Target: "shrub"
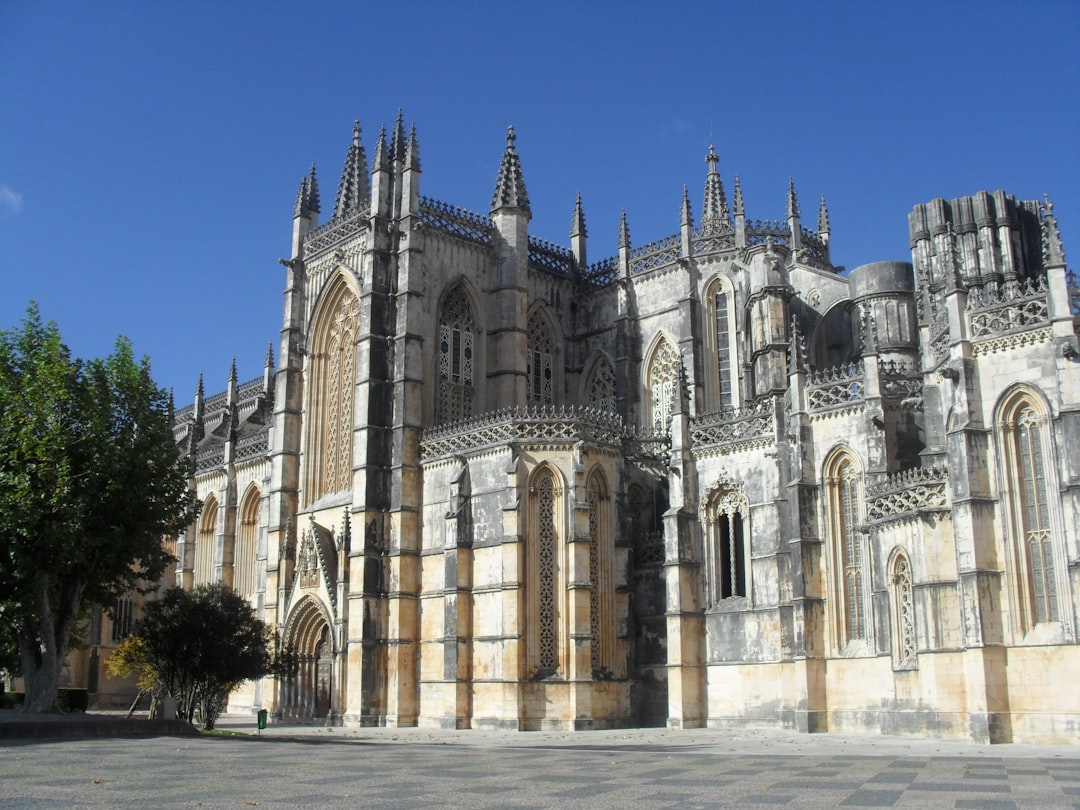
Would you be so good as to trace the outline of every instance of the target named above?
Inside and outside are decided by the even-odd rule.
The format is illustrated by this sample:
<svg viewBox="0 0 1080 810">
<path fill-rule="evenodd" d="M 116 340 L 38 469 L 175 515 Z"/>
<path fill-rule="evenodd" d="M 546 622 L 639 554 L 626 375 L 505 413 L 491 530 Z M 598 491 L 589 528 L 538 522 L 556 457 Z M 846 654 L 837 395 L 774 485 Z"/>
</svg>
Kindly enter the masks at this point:
<svg viewBox="0 0 1080 810">
<path fill-rule="evenodd" d="M 59 688 L 57 698 L 57 706 L 63 711 L 76 711 L 86 712 L 88 708 L 89 698 L 88 690 L 80 688 Z"/>
</svg>

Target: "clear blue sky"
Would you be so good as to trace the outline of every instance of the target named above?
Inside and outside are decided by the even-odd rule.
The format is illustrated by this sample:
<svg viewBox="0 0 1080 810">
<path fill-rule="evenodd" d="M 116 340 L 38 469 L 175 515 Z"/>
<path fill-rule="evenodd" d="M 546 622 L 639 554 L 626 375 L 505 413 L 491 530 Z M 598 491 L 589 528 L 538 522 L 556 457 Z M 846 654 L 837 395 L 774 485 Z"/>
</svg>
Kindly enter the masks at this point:
<svg viewBox="0 0 1080 810">
<path fill-rule="evenodd" d="M 178 406 L 189 402 L 201 370 L 209 392 L 222 390 L 234 355 L 241 380 L 260 375 L 268 341 L 277 344 L 291 215 L 297 185 L 313 161 L 318 166 L 325 218 L 331 208 L 355 117 L 370 155 L 381 123 L 391 125 L 399 107 L 417 127 L 423 166 L 421 193 L 478 212 L 487 213 L 508 123 L 514 124 L 533 213 L 530 233 L 566 245 L 575 193 L 582 192 L 593 261 L 615 253 L 619 212 L 626 209 L 635 245 L 675 232 L 683 183 L 700 212 L 706 148 L 714 142 L 727 192 L 739 173 L 750 218 L 782 218 L 788 177 L 794 176 L 805 219 L 814 220 L 820 193 L 829 201 L 835 262 L 850 267 L 875 260 L 909 259 L 906 214 L 916 202 L 1002 188 L 1023 199 L 1051 195 L 1070 257 L 1080 260 L 1080 2 L 848 2 L 455 3 L 105 2 L 0 2 L 0 328 L 15 327 L 33 297 L 80 357 L 105 354 L 120 333 L 151 358 L 158 383 L 175 389 Z"/>
</svg>

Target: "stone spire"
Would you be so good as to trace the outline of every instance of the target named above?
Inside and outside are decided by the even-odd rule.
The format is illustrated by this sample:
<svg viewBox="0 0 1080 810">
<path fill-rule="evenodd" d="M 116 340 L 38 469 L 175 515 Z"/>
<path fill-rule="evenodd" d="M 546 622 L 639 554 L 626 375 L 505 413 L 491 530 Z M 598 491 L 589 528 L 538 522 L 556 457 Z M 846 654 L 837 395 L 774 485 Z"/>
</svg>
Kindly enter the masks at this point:
<svg viewBox="0 0 1080 810">
<path fill-rule="evenodd" d="M 786 215 L 790 233 L 790 239 L 789 244 L 793 254 L 802 247 L 802 236 L 800 222 L 800 209 L 794 185 L 793 178 L 789 178 L 789 184 L 787 196 Z"/>
<path fill-rule="evenodd" d="M 512 124 L 508 129 L 506 138 L 507 144 L 501 163 L 491 206 L 492 212 L 505 208 L 518 209 L 531 218 L 531 211 L 520 164 L 520 160 L 515 148 L 514 143 L 516 138 Z"/>
<path fill-rule="evenodd" d="M 264 365 L 263 388 L 263 393 L 269 395 L 272 389 L 274 374 L 274 364 L 273 343 L 271 340 L 268 344 L 268 348 Z"/>
<path fill-rule="evenodd" d="M 789 184 L 787 196 L 786 212 L 786 216 L 789 220 L 793 218 L 798 219 L 800 216 L 800 210 L 794 185 L 793 178 L 789 177 Z"/>
<path fill-rule="evenodd" d="M 334 210 L 333 219 L 342 218 L 357 211 L 370 194 L 367 161 L 366 155 L 360 140 L 361 128 L 358 120 L 355 120 L 353 130 L 352 141 L 347 153 Z"/>
<path fill-rule="evenodd" d="M 618 247 L 621 249 L 630 249 L 630 233 L 625 209 L 621 211 Z"/>
<path fill-rule="evenodd" d="M 819 235 L 829 236 L 830 232 L 830 226 L 829 217 L 824 194 L 820 196 L 820 202 L 817 223 L 817 231 Z"/>
<path fill-rule="evenodd" d="M 399 108 L 392 137 L 390 150 L 392 160 L 397 161 L 405 161 L 406 143 L 402 110 Z"/>
<path fill-rule="evenodd" d="M 684 183 L 680 211 L 680 225 L 684 227 L 692 227 L 692 217 L 687 187 Z"/>
<path fill-rule="evenodd" d="M 1053 209 L 1055 204 L 1045 195 L 1043 209 L 1044 213 L 1043 224 L 1044 260 L 1047 267 L 1065 266 L 1066 262 L 1059 227 Z"/>
<path fill-rule="evenodd" d="M 386 139 L 385 126 L 381 126 L 378 138 L 372 167 L 372 171 L 383 171 L 387 170 L 387 162 L 389 157 Z"/>
<path fill-rule="evenodd" d="M 420 171 L 420 154 L 418 141 L 415 124 L 412 124 L 406 145 L 405 152 L 405 163 L 408 168 L 416 171 Z"/>
<path fill-rule="evenodd" d="M 701 227 L 704 232 L 721 226 L 728 221 L 729 212 L 725 193 L 720 175 L 717 168 L 719 157 L 711 144 L 705 160 L 709 167 L 705 184 L 704 198 L 701 219 Z"/>
<path fill-rule="evenodd" d="M 293 214 L 294 218 L 299 217 L 306 217 L 310 214 L 309 201 L 310 196 L 309 191 L 308 179 L 305 176 L 302 180 L 297 193 Z"/>
<path fill-rule="evenodd" d="M 319 213 L 321 209 L 315 165 L 314 162 L 311 167 L 308 182 L 308 210 L 312 213 Z"/>
<path fill-rule="evenodd" d="M 745 216 L 743 194 L 739 177 L 736 174 L 734 181 L 733 212 L 736 217 Z"/>
<path fill-rule="evenodd" d="M 745 225 L 745 214 L 743 196 L 739 177 L 736 175 L 734 179 L 733 204 L 733 211 L 735 223 L 735 245 L 738 249 L 746 247 Z"/>
<path fill-rule="evenodd" d="M 578 191 L 574 208 L 570 233 L 571 248 L 577 267 L 583 270 L 587 265 L 587 259 L 586 244 L 587 232 L 580 191 Z"/>
</svg>

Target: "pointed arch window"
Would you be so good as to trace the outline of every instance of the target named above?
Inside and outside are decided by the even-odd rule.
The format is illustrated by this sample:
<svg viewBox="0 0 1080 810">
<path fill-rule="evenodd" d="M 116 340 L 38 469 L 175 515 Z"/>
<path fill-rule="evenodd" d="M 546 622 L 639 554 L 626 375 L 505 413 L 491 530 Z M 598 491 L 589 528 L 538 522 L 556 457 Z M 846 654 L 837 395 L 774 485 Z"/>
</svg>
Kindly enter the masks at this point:
<svg viewBox="0 0 1080 810">
<path fill-rule="evenodd" d="M 713 495 L 708 501 L 704 516 L 706 528 L 706 550 L 705 579 L 706 603 L 711 606 L 728 599 L 747 596 L 749 592 L 745 526 L 748 509 L 745 499 L 736 491 L 725 488 Z"/>
<path fill-rule="evenodd" d="M 561 609 L 560 567 L 560 539 L 561 489 L 554 473 L 549 469 L 542 469 L 537 474 L 530 491 L 530 507 L 529 560 L 531 571 L 528 581 L 532 592 L 530 599 L 530 622 L 529 645 L 531 677 L 540 678 L 555 676 L 560 669 L 561 655 L 560 621 Z"/>
<path fill-rule="evenodd" d="M 210 495 L 205 501 L 202 514 L 199 521 L 194 557 L 193 574 L 193 585 L 199 585 L 213 582 L 213 574 L 218 516 L 218 505 L 216 499 Z"/>
<path fill-rule="evenodd" d="M 650 423 L 653 430 L 658 433 L 666 433 L 669 429 L 677 387 L 680 358 L 679 354 L 666 339 L 662 339 L 656 348 L 648 368 L 647 381 L 649 387 Z"/>
<path fill-rule="evenodd" d="M 832 588 L 836 603 L 833 615 L 838 631 L 839 642 L 843 647 L 855 641 L 869 641 L 866 603 L 869 568 L 863 537 L 857 532 L 860 521 L 860 472 L 848 453 L 839 453 L 832 461 L 826 475 L 833 567 Z"/>
<path fill-rule="evenodd" d="M 527 332 L 528 337 L 527 400 L 530 404 L 549 405 L 554 404 L 554 380 L 553 343 L 550 329 L 545 318 L 538 312 L 534 312 L 528 322 Z"/>
<path fill-rule="evenodd" d="M 449 422 L 461 420 L 474 414 L 476 394 L 474 383 L 474 360 L 476 325 L 470 304 L 463 287 L 457 286 L 447 294 L 442 306 L 439 322 L 439 355 L 437 407 L 437 422 Z"/>
<path fill-rule="evenodd" d="M 894 669 L 903 670 L 916 668 L 917 658 L 913 581 L 910 561 L 904 552 L 900 551 L 894 556 L 890 569 L 891 603 L 893 617 L 892 640 Z"/>
<path fill-rule="evenodd" d="M 713 296 L 717 378 L 718 384 L 718 403 L 720 408 L 729 408 L 733 406 L 733 378 L 731 348 L 731 319 L 729 294 L 722 286 L 718 285 Z"/>
<path fill-rule="evenodd" d="M 611 365 L 605 358 L 601 357 L 594 366 L 587 389 L 587 401 L 589 406 L 605 412 L 615 413 L 616 409 L 616 384 L 614 371 Z"/>
<path fill-rule="evenodd" d="M 309 503 L 329 494 L 348 490 L 352 484 L 356 351 L 360 314 L 359 299 L 340 278 L 328 292 L 313 327 L 308 412 L 307 499 Z"/>
<path fill-rule="evenodd" d="M 1002 415 L 1008 485 L 1005 489 L 1011 519 L 1012 533 L 1015 539 L 1012 556 L 1017 574 L 1016 589 L 1020 606 L 1020 619 L 1026 630 L 1040 623 L 1061 621 L 1053 531 L 1051 527 L 1052 489 L 1049 483 L 1053 468 L 1048 459 L 1052 450 L 1048 439 L 1048 421 L 1043 411 L 1030 396 L 1022 396 L 1015 399 Z"/>
<path fill-rule="evenodd" d="M 260 491 L 253 486 L 247 492 L 240 506 L 235 551 L 233 563 L 233 590 L 242 597 L 251 598 L 256 590 L 256 558 L 260 503 Z"/>
<path fill-rule="evenodd" d="M 598 469 L 590 476 L 587 486 L 587 500 L 589 523 L 590 551 L 590 609 L 591 665 L 594 678 L 613 674 L 615 653 L 614 643 L 615 615 L 613 576 L 613 540 L 611 528 L 610 505 L 605 478 Z"/>
</svg>

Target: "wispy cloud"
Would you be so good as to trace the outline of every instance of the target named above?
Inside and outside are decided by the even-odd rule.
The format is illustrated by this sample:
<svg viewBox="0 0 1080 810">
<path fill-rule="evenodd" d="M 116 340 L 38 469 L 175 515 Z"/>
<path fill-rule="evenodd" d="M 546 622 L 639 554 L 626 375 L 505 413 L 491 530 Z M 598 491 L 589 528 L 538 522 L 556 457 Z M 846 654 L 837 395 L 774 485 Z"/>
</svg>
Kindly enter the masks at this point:
<svg viewBox="0 0 1080 810">
<path fill-rule="evenodd" d="M 22 194 L 13 190 L 6 185 L 0 184 L 0 210 L 13 214 L 17 214 L 21 213 L 23 205 L 23 199 Z"/>
</svg>

